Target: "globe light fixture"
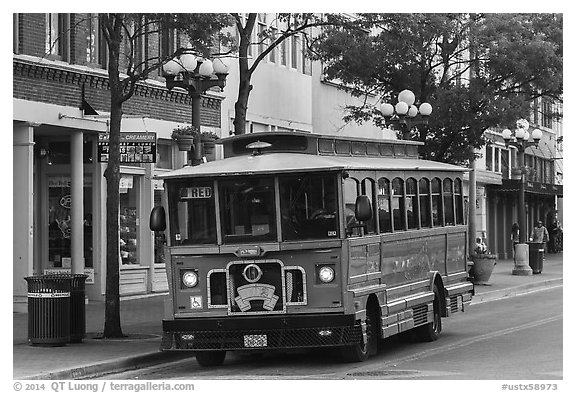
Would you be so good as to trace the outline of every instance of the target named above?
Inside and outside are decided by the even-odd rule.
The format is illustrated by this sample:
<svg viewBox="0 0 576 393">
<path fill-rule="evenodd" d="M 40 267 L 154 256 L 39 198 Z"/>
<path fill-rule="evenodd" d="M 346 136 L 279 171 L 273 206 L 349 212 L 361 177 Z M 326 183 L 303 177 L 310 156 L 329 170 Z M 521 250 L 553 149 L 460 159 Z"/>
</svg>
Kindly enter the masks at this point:
<svg viewBox="0 0 576 393">
<path fill-rule="evenodd" d="M 382 116 L 384 117 L 386 125 L 398 131 L 402 134 L 403 140 L 407 137 L 410 130 L 419 125 L 428 123 L 428 119 L 432 112 L 432 106 L 426 102 L 420 104 L 419 106 L 415 105 L 416 97 L 412 91 L 405 89 L 398 94 L 398 102 L 394 105 L 387 102 L 382 102 L 379 109 Z"/>
<path fill-rule="evenodd" d="M 199 131 L 200 128 L 200 118 L 201 96 L 209 89 L 216 87 L 223 91 L 225 86 L 229 68 L 228 59 L 218 57 L 213 60 L 203 58 L 194 53 L 190 44 L 185 48 L 181 48 L 176 51 L 176 57 L 167 61 L 162 68 L 166 82 L 166 86 L 170 92 L 176 87 L 186 90 L 192 99 L 192 126 Z M 197 165 L 202 163 L 202 142 L 199 134 L 194 141 L 194 156 L 192 160 L 192 165 Z"/>
</svg>

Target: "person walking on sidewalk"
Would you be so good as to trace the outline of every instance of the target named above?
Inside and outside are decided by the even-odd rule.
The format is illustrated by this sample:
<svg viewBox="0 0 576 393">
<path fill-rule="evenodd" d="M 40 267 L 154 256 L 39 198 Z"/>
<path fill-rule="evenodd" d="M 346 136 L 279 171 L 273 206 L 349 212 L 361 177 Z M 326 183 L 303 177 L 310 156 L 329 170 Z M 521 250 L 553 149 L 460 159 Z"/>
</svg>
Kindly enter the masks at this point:
<svg viewBox="0 0 576 393">
<path fill-rule="evenodd" d="M 519 229 L 519 226 L 516 222 L 512 225 L 511 232 L 512 250 L 512 254 L 514 261 L 515 259 L 515 247 L 517 243 L 518 245 L 520 241 L 519 238 L 520 233 Z"/>
<path fill-rule="evenodd" d="M 541 243 L 547 243 L 549 239 L 549 235 L 547 229 L 543 225 L 542 221 L 538 220 L 537 223 L 536 227 L 533 228 L 530 238 L 530 241 Z"/>
</svg>

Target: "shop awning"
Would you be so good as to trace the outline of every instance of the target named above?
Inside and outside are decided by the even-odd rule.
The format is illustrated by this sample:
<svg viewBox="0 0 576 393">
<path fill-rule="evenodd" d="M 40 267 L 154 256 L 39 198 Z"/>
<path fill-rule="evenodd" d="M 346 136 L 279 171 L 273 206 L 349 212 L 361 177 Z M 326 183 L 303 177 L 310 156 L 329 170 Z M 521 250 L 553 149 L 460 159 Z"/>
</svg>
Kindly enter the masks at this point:
<svg viewBox="0 0 576 393">
<path fill-rule="evenodd" d="M 525 192 L 535 194 L 548 195 L 552 195 L 563 196 L 563 185 L 552 184 L 529 181 L 526 181 L 524 186 Z M 502 179 L 502 186 L 494 188 L 500 192 L 518 192 L 520 189 L 520 180 L 512 179 Z"/>
</svg>

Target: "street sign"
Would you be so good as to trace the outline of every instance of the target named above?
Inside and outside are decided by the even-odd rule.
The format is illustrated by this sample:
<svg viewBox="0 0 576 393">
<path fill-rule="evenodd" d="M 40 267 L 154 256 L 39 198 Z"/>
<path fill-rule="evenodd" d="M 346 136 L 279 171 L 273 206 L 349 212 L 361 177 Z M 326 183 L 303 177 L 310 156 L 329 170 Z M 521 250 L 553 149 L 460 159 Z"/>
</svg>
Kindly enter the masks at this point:
<svg viewBox="0 0 576 393">
<path fill-rule="evenodd" d="M 121 132 L 120 139 L 120 163 L 156 163 L 156 132 Z M 98 148 L 98 162 L 108 162 L 109 154 L 109 133 L 99 135 Z"/>
</svg>

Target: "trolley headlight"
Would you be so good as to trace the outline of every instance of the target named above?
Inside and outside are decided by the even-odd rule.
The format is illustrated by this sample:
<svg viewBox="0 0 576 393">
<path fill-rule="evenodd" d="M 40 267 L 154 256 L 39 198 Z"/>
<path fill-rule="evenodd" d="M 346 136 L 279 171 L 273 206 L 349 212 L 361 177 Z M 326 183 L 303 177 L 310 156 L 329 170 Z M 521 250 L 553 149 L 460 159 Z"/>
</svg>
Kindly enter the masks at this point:
<svg viewBox="0 0 576 393">
<path fill-rule="evenodd" d="M 318 271 L 318 277 L 321 283 L 329 283 L 333 281 L 335 277 L 335 272 L 333 268 L 329 266 L 322 266 Z"/>
<path fill-rule="evenodd" d="M 193 288 L 194 287 L 198 284 L 198 276 L 196 272 L 194 271 L 185 271 L 182 275 L 182 283 L 185 287 L 189 288 Z"/>
</svg>

